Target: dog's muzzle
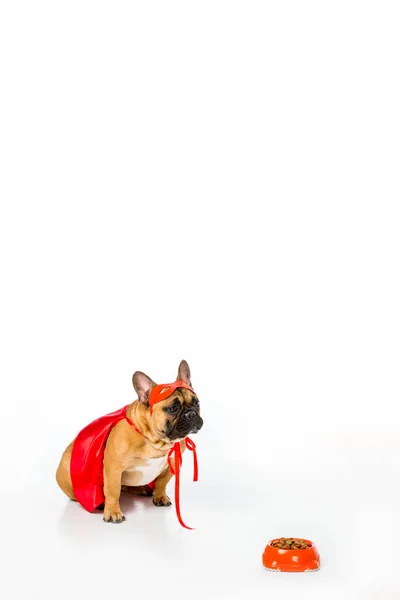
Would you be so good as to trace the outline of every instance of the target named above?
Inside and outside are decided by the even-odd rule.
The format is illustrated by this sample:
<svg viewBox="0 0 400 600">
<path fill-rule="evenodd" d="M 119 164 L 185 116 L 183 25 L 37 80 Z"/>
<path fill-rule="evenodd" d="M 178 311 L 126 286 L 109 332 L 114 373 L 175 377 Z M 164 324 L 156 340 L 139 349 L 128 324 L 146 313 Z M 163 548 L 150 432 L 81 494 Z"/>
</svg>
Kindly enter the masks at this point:
<svg viewBox="0 0 400 600">
<path fill-rule="evenodd" d="M 198 433 L 203 425 L 203 420 L 200 416 L 197 411 L 191 409 L 186 411 L 181 414 L 178 420 L 174 425 L 168 436 L 171 439 L 183 438 L 190 434 Z"/>
</svg>

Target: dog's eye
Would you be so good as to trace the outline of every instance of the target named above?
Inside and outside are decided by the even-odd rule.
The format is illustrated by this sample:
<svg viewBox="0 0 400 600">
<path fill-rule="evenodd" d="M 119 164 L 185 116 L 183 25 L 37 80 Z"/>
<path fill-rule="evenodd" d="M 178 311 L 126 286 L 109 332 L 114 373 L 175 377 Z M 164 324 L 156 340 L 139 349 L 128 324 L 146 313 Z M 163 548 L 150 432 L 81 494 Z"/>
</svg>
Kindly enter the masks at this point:
<svg viewBox="0 0 400 600">
<path fill-rule="evenodd" d="M 198 399 L 193 397 L 192 398 L 192 402 L 193 406 L 195 409 L 199 409 L 200 407 L 200 403 Z"/>
<path fill-rule="evenodd" d="M 177 414 L 177 413 L 179 410 L 179 404 L 172 404 L 168 409 L 168 411 L 172 414 Z"/>
</svg>

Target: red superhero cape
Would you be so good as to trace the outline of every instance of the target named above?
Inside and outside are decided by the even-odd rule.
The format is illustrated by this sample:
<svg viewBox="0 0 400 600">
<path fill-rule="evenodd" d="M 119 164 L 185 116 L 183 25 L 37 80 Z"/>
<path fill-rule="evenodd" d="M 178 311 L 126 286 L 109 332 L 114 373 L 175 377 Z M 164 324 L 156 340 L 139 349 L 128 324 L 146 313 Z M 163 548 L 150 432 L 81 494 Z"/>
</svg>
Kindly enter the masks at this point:
<svg viewBox="0 0 400 600">
<path fill-rule="evenodd" d="M 104 502 L 104 496 L 103 487 L 104 483 L 103 462 L 105 446 L 110 432 L 122 419 L 126 419 L 131 426 L 141 435 L 143 435 L 126 415 L 127 405 L 121 409 L 97 419 L 84 428 L 77 436 L 73 445 L 70 464 L 70 472 L 75 498 L 87 511 L 92 512 Z M 176 442 L 168 455 L 168 463 L 172 472 L 175 476 L 175 502 L 178 519 L 181 525 L 189 529 L 183 522 L 180 513 L 180 470 L 182 459 L 180 444 Z M 162 384 L 153 388 L 154 394 L 150 394 L 150 404 L 151 410 L 155 403 L 163 400 L 179 387 L 192 389 L 182 381 L 178 381 L 173 384 Z M 190 438 L 185 438 L 186 447 L 193 452 L 194 460 L 194 481 L 198 480 L 198 471 L 195 445 Z M 175 469 L 171 463 L 171 456 L 175 454 Z M 154 490 L 154 482 L 149 484 Z M 167 387 L 169 392 L 166 397 Z"/>
<path fill-rule="evenodd" d="M 107 439 L 111 431 L 122 419 L 126 418 L 126 412 L 127 406 L 121 409 L 95 420 L 83 429 L 78 435 L 73 445 L 70 466 L 71 479 L 75 497 L 76 499 L 87 511 L 92 512 L 104 502 L 103 484 L 104 484 L 103 464 L 104 452 Z"/>
</svg>

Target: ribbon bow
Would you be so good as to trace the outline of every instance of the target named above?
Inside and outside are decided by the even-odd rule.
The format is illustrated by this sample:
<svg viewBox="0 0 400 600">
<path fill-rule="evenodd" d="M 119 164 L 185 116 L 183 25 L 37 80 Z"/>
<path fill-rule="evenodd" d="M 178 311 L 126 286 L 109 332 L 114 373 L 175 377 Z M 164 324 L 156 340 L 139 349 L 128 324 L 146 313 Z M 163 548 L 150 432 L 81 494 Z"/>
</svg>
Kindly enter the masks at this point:
<svg viewBox="0 0 400 600">
<path fill-rule="evenodd" d="M 182 455 L 180 442 L 176 442 L 168 454 L 168 464 L 172 474 L 175 475 L 175 498 L 176 512 L 179 523 L 185 528 L 192 530 L 195 528 L 188 527 L 182 520 L 180 508 L 180 470 L 182 466 Z M 185 444 L 187 449 L 193 452 L 194 470 L 193 482 L 198 482 L 198 465 L 196 447 L 195 443 L 189 438 L 185 438 Z M 172 465 L 172 459 L 173 455 L 175 466 Z"/>
</svg>

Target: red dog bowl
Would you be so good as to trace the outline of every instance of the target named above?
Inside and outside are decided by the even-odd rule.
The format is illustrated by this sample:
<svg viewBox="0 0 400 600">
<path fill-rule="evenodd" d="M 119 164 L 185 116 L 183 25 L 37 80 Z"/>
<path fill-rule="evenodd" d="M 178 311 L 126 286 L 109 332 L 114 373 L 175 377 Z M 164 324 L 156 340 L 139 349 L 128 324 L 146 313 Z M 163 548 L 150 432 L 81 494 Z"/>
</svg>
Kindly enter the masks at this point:
<svg viewBox="0 0 400 600">
<path fill-rule="evenodd" d="M 308 540 L 301 538 L 311 546 L 305 549 L 294 549 L 278 548 L 271 545 L 281 540 L 277 539 L 271 540 L 267 545 L 263 554 L 262 561 L 265 568 L 271 571 L 290 572 L 300 572 L 315 571 L 319 569 L 320 565 L 320 556 L 314 544 Z"/>
</svg>

